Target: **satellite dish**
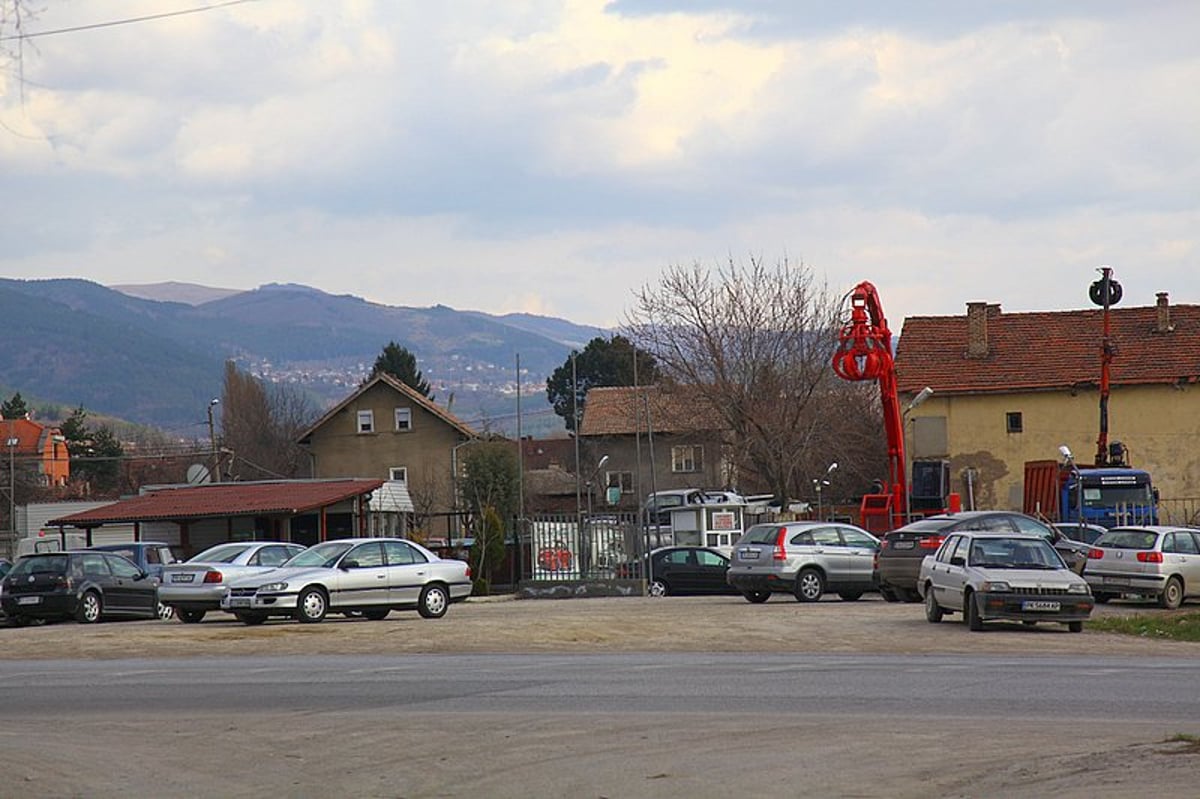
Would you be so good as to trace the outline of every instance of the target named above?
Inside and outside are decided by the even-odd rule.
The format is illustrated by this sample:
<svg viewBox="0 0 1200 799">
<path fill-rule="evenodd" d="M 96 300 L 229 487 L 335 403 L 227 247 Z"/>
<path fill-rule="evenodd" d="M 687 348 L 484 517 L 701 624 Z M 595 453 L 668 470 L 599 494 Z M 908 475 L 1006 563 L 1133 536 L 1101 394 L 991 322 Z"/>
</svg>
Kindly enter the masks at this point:
<svg viewBox="0 0 1200 799">
<path fill-rule="evenodd" d="M 207 466 L 197 463 L 189 466 L 186 473 L 186 479 L 188 484 L 198 485 L 201 484 L 207 484 L 211 482 L 211 475 Z"/>
</svg>

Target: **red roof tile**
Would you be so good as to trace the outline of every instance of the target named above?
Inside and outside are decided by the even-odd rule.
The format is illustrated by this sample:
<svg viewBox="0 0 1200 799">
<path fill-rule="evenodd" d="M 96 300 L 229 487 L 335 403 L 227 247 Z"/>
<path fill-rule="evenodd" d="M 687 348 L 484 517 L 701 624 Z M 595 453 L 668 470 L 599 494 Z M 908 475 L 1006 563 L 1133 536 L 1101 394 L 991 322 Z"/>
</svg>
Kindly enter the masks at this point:
<svg viewBox="0 0 1200 799">
<path fill-rule="evenodd" d="M 195 486 L 169 486 L 98 508 L 51 520 L 48 524 L 57 525 L 86 526 L 104 523 L 184 519 L 271 514 L 295 514 L 333 504 L 378 489 L 384 480 L 349 478 L 345 479 L 228 483 L 220 483 Z"/>
<path fill-rule="evenodd" d="M 896 356 L 898 391 L 912 394 L 929 385 L 939 393 L 999 392 L 1017 390 L 1058 389 L 1087 384 L 1099 385 L 1104 312 L 1100 309 L 1053 312 L 1002 313 L 998 306 L 991 306 L 987 318 L 988 356 L 979 359 L 967 358 L 968 324 L 966 316 L 910 317 L 904 321 Z M 1111 339 L 1117 348 L 1110 372 L 1113 385 L 1195 382 L 1200 380 L 1200 305 L 1170 305 L 1171 332 L 1157 332 L 1157 307 L 1110 308 Z"/>
<path fill-rule="evenodd" d="M 639 425 L 643 432 L 647 428 L 646 413 L 648 405 L 651 426 L 655 432 L 685 432 L 721 429 L 722 423 L 710 404 L 687 386 L 645 386 L 641 387 L 594 387 L 588 391 L 579 435 L 589 436 L 635 434 Z"/>
</svg>

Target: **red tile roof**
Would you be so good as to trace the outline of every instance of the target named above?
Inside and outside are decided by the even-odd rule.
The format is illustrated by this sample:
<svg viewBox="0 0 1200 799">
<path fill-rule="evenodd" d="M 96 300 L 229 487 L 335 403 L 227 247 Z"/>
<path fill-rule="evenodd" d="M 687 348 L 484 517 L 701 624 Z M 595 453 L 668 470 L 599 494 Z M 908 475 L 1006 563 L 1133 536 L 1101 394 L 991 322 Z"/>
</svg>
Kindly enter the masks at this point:
<svg viewBox="0 0 1200 799">
<path fill-rule="evenodd" d="M 1102 309 L 1055 312 L 1002 313 L 998 306 L 990 306 L 987 318 L 988 356 L 978 359 L 966 358 L 968 331 L 967 316 L 911 317 L 904 321 L 896 356 L 898 391 L 913 394 L 928 386 L 942 394 L 1067 388 L 1100 382 L 1103 315 Z M 1156 332 L 1158 309 L 1154 306 L 1110 309 L 1111 339 L 1117 348 L 1110 372 L 1112 385 L 1165 384 L 1200 381 L 1200 305 L 1170 305 L 1171 332 Z"/>
<path fill-rule="evenodd" d="M 722 422 L 710 404 L 687 386 L 644 386 L 640 387 L 594 387 L 588 391 L 580 428 L 580 436 L 621 435 L 633 435 L 639 426 L 643 432 L 647 429 L 646 412 L 648 406 L 651 426 L 655 432 L 687 432 L 722 429 Z"/>
<path fill-rule="evenodd" d="M 51 520 L 52 525 L 88 526 L 105 523 L 164 520 L 169 521 L 204 518 L 272 514 L 293 514 L 317 509 L 378 489 L 385 481 L 376 479 L 345 479 L 227 483 L 192 486 L 169 486 L 98 508 Z"/>
</svg>

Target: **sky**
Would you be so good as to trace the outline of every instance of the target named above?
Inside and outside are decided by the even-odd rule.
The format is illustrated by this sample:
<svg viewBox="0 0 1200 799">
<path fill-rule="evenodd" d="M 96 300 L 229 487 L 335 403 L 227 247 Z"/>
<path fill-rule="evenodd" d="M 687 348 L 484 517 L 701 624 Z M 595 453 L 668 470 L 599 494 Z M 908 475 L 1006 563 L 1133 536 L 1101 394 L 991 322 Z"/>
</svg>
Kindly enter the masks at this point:
<svg viewBox="0 0 1200 799">
<path fill-rule="evenodd" d="M 621 324 L 640 287 L 656 285 L 666 266 L 800 260 L 839 294 L 865 279 L 875 283 L 893 328 L 907 315 L 963 314 L 968 301 L 996 302 L 1008 311 L 1089 308 L 1088 287 L 1107 264 L 1124 287 L 1123 305 L 1150 305 L 1163 290 L 1177 303 L 1200 303 L 1200 7 L 1192 0 L 975 1 L 673 0 L 246 0 L 194 13 L 0 43 L 0 179 L 7 201 L 0 217 L 0 275 L 15 278 L 83 277 L 106 285 L 174 280 L 237 289 L 292 282 L 392 305 L 538 313 L 602 327 Z M 23 30 L 35 33 L 204 7 L 203 0 L 40 0 Z"/>
</svg>

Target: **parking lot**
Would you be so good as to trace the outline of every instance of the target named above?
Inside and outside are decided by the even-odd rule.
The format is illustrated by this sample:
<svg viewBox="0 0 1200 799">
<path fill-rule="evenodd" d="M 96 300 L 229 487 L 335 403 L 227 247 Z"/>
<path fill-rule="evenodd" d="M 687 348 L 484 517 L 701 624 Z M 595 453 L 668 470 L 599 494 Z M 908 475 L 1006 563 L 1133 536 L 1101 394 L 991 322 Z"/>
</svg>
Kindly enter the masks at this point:
<svg viewBox="0 0 1200 799">
<path fill-rule="evenodd" d="M 259 627 L 246 627 L 226 614 L 212 613 L 200 624 L 184 624 L 176 620 L 115 622 L 89 626 L 69 622 L 0 630 L 0 659 L 166 657 L 187 657 L 203 655 L 546 652 L 744 652 L 947 653 L 1175 655 L 1196 653 L 1197 644 L 1143 639 L 1091 631 L 1072 636 L 1060 625 L 990 624 L 983 633 L 969 633 L 956 614 L 936 626 L 926 622 L 921 604 L 888 604 L 871 593 L 855 603 L 831 598 L 803 605 L 786 596 L 776 596 L 763 605 L 752 605 L 736 596 L 538 600 L 477 598 L 453 605 L 443 620 L 424 620 L 414 612 L 394 612 L 381 622 L 334 616 L 315 626 L 277 619 Z M 1097 607 L 1095 614 L 1164 613 L 1148 603 L 1115 602 Z"/>
</svg>

